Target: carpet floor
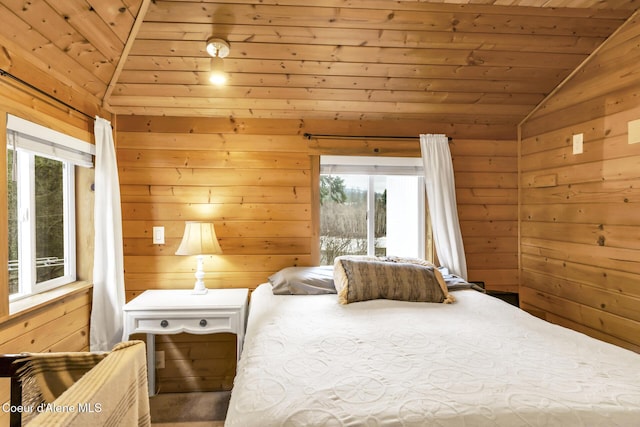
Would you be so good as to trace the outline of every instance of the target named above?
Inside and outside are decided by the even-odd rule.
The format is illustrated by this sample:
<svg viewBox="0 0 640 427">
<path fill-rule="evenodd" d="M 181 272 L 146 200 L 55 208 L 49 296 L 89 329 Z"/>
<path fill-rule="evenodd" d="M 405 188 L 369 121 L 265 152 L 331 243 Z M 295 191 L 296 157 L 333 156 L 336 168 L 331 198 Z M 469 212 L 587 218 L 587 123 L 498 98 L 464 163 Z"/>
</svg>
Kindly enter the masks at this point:
<svg viewBox="0 0 640 427">
<path fill-rule="evenodd" d="M 152 427 L 224 427 L 224 421 L 194 421 L 192 422 L 180 422 L 158 423 L 152 423 Z"/>
<path fill-rule="evenodd" d="M 192 393 L 163 393 L 150 397 L 150 405 L 152 426 L 157 427 L 166 427 L 170 426 L 179 427 L 222 427 L 224 423 L 230 396 L 230 392 L 196 392 Z"/>
</svg>

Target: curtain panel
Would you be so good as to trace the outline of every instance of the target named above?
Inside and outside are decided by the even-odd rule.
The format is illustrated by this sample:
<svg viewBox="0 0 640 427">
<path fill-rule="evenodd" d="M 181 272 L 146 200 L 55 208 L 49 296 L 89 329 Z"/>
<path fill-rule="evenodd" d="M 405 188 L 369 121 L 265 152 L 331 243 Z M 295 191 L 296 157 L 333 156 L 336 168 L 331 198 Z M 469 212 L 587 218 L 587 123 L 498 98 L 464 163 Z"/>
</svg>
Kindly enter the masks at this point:
<svg viewBox="0 0 640 427">
<path fill-rule="evenodd" d="M 424 168 L 426 190 L 436 250 L 440 264 L 449 269 L 450 273 L 455 274 L 467 280 L 467 268 L 464 247 L 460 229 L 455 190 L 455 184 L 452 161 L 447 135 L 435 134 L 421 134 L 420 138 L 421 152 Z"/>
<path fill-rule="evenodd" d="M 96 117 L 94 128 L 96 149 L 95 166 L 95 197 L 94 214 L 95 242 L 93 280 L 93 302 L 90 329 L 90 351 L 108 351 L 121 341 L 123 329 L 123 318 L 122 309 L 125 303 L 122 222 L 120 199 L 120 190 L 113 134 L 110 121 Z"/>
</svg>

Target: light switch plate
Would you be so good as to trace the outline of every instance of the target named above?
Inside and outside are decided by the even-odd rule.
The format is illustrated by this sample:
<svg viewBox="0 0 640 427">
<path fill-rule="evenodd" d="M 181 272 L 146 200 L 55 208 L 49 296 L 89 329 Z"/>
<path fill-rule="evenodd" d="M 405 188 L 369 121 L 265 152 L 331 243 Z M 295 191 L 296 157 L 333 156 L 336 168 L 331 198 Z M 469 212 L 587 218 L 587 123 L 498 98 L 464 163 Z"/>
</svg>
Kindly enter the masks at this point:
<svg viewBox="0 0 640 427">
<path fill-rule="evenodd" d="M 164 232 L 164 227 L 160 226 L 154 226 L 153 229 L 153 244 L 163 244 L 165 243 Z"/>
<path fill-rule="evenodd" d="M 628 143 L 631 144 L 640 143 L 640 119 L 628 122 Z"/>
<path fill-rule="evenodd" d="M 583 134 L 581 133 L 579 134 L 574 134 L 573 137 L 573 154 L 579 154 L 583 153 Z"/>
</svg>

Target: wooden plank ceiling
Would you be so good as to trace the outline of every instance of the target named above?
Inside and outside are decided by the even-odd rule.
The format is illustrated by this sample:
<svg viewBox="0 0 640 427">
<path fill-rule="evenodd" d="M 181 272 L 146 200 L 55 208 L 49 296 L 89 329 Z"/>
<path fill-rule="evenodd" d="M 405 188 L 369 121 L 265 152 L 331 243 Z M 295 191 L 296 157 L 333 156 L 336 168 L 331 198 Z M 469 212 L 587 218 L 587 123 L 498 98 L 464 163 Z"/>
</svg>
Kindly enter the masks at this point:
<svg viewBox="0 0 640 427">
<path fill-rule="evenodd" d="M 0 67 L 29 82 L 31 65 L 41 69 L 73 89 L 84 91 L 118 114 L 267 118 L 363 120 L 417 120 L 475 124 L 516 125 L 640 6 L 636 0 L 446 0 L 442 1 L 318 0 L 304 4 L 297 0 L 172 0 L 0 0 L 0 41 L 5 48 L 0 52 Z M 225 87 L 216 87 L 207 82 L 210 59 L 205 50 L 205 40 L 211 36 L 221 37 L 231 44 L 230 54 L 223 62 L 230 79 Z M 16 52 L 29 63 L 16 61 Z"/>
</svg>

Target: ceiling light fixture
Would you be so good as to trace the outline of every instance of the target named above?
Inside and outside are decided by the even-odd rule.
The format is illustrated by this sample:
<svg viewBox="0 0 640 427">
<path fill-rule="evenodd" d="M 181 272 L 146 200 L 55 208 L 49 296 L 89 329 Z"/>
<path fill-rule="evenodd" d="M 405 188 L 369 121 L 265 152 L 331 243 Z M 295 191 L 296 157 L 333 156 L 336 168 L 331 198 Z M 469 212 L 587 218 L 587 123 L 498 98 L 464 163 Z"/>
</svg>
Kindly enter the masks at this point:
<svg viewBox="0 0 640 427">
<path fill-rule="evenodd" d="M 224 67 L 223 58 L 229 55 L 230 48 L 229 44 L 224 40 L 212 37 L 206 41 L 206 52 L 212 57 L 210 70 L 209 81 L 214 84 L 219 85 L 225 84 L 227 79 L 226 74 L 224 71 Z"/>
</svg>

